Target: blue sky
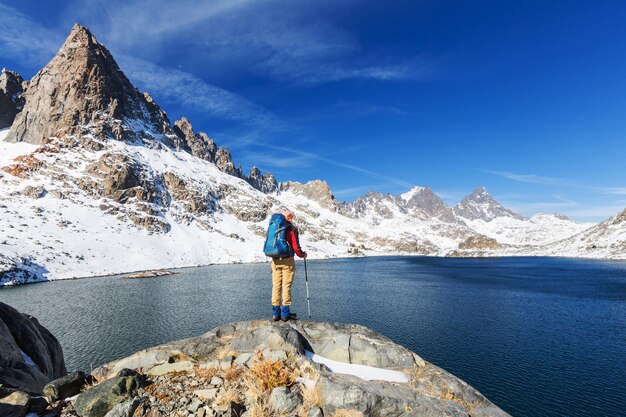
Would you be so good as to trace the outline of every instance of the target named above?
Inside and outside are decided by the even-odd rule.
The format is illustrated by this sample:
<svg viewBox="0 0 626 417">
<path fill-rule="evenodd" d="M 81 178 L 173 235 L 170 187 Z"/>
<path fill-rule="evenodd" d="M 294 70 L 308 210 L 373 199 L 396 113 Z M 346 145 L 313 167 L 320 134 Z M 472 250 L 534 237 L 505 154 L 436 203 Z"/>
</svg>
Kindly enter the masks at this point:
<svg viewBox="0 0 626 417">
<path fill-rule="evenodd" d="M 207 132 L 220 145 L 229 145 L 235 160 L 249 170 L 253 164 L 283 180 L 326 179 L 339 200 L 350 200 L 370 190 L 400 194 L 413 185 L 429 185 L 451 205 L 479 186 L 485 186 L 502 203 L 528 216 L 539 211 L 564 213 L 577 220 L 599 221 L 626 208 L 626 2 L 622 1 L 361 1 L 230 0 L 205 2 L 155 0 L 142 2 L 123 0 L 66 1 L 0 0 L 0 66 L 15 70 L 30 79 L 57 51 L 75 21 L 85 25 L 110 49 L 127 75 L 140 89 L 149 91 L 173 121 L 186 114 L 196 129 Z"/>
</svg>

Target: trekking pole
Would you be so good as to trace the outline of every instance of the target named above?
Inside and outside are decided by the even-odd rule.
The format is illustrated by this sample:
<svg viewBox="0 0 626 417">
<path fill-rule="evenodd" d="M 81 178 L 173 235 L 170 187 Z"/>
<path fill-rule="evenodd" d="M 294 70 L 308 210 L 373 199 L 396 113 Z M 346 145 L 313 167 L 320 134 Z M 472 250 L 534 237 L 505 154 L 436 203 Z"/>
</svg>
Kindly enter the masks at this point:
<svg viewBox="0 0 626 417">
<path fill-rule="evenodd" d="M 308 278 L 307 267 L 306 258 L 304 258 L 305 277 L 306 291 L 307 300 L 308 312 L 308 318 L 311 319 L 311 313 L 310 300 L 309 291 Z"/>
</svg>

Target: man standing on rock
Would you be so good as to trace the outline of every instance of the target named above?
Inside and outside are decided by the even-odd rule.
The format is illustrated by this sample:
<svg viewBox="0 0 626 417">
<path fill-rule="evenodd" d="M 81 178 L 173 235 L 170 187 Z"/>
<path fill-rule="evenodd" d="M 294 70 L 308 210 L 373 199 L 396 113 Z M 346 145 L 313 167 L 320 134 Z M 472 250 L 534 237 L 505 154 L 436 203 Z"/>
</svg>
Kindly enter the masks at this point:
<svg viewBox="0 0 626 417">
<path fill-rule="evenodd" d="M 291 298 L 291 290 L 293 279 L 295 275 L 295 262 L 294 255 L 306 259 L 307 253 L 302 251 L 299 242 L 299 234 L 297 228 L 291 223 L 295 217 L 291 211 L 285 211 L 281 214 L 275 214 L 271 217 L 264 249 L 265 254 L 272 258 L 271 266 L 272 276 L 272 314 L 274 322 L 279 320 L 286 321 L 296 318 L 296 314 L 290 312 Z M 282 305 L 281 302 L 281 292 L 282 294 Z"/>
</svg>

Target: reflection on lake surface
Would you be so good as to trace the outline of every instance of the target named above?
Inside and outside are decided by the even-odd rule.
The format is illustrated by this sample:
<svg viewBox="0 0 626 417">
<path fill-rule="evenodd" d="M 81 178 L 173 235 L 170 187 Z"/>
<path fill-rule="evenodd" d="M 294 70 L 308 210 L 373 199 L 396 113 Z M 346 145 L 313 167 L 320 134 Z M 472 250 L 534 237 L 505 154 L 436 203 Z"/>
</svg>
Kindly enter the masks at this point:
<svg viewBox="0 0 626 417">
<path fill-rule="evenodd" d="M 372 328 L 458 376 L 477 388 L 498 405 L 515 416 L 626 416 L 626 263 L 569 259 L 533 258 L 459 259 L 419 257 L 390 257 L 308 261 L 312 311 L 314 320 L 358 323 Z M 269 264 L 211 266 L 185 269 L 176 275 L 145 279 L 128 280 L 112 277 L 43 283 L 0 290 L 0 300 L 36 317 L 57 336 L 64 348 L 68 368 L 85 370 L 145 348 L 173 340 L 197 335 L 227 322 L 271 316 L 270 296 L 271 284 Z M 294 289 L 294 310 L 305 316 L 306 306 L 302 263 L 300 262 Z"/>
</svg>

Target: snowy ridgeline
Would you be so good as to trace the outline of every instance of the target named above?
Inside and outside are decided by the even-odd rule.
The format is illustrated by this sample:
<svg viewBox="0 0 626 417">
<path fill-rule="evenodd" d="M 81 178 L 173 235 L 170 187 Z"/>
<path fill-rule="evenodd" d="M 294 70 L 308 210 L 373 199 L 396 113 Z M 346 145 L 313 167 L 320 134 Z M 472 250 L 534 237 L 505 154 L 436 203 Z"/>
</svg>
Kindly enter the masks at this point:
<svg viewBox="0 0 626 417">
<path fill-rule="evenodd" d="M 394 200 L 369 201 L 357 214 L 339 206 L 318 182 L 304 185 L 296 184 L 274 193 L 265 194 L 253 188 L 246 181 L 221 171 L 212 163 L 166 147 L 139 146 L 109 139 L 102 150 L 95 151 L 79 148 L 54 153 L 42 152 L 33 154 L 44 166 L 24 179 L 5 172 L 0 173 L 0 255 L 4 262 L 34 272 L 28 279 L 59 279 L 112 274 L 134 271 L 221 263 L 262 262 L 267 261 L 261 250 L 269 213 L 288 208 L 296 213 L 296 223 L 301 229 L 301 243 L 312 258 L 376 255 L 411 254 L 480 256 L 541 254 L 550 253 L 541 247 L 572 236 L 592 226 L 550 215 L 537 215 L 530 219 L 505 216 L 486 221 L 481 219 L 465 219 L 459 216 L 447 217 L 428 214 L 424 209 L 406 204 L 425 190 L 420 187 Z M 95 195 L 80 184 L 95 180 L 90 167 L 109 154 L 123 155 L 150 178 L 172 177 L 181 180 L 181 188 L 167 193 L 168 202 L 161 203 L 130 200 L 122 202 Z M 12 164 L 17 156 L 31 153 L 37 149 L 36 145 L 4 142 L 7 130 L 0 132 L 0 167 Z M 559 248 L 553 245 L 550 249 L 554 255 L 616 257 L 614 253 L 589 252 L 579 245 Z M 498 244 L 472 246 L 463 242 L 480 240 L 480 236 L 492 239 Z M 27 279 L 17 273 L 5 274 L 5 282 L 20 282 Z M 195 211 L 191 209 L 198 199 L 210 209 Z"/>
</svg>

